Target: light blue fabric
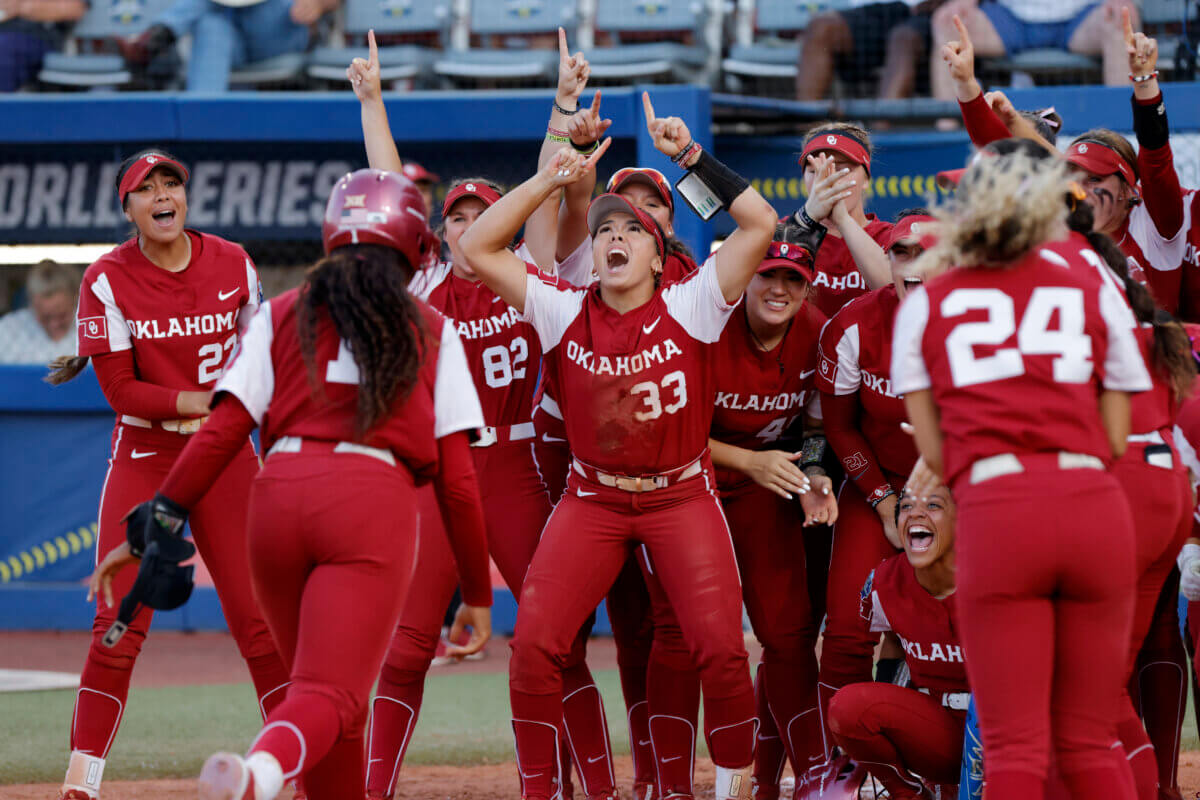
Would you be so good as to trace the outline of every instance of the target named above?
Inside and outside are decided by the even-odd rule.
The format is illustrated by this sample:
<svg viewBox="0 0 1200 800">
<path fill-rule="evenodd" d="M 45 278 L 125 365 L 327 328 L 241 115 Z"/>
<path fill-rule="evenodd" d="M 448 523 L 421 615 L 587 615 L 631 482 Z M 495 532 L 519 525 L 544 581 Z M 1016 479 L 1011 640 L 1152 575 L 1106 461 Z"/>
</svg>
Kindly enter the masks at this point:
<svg viewBox="0 0 1200 800">
<path fill-rule="evenodd" d="M 157 20 L 172 30 L 178 38 L 192 33 L 193 40 L 186 87 L 188 92 L 217 93 L 228 90 L 230 73 L 241 66 L 290 52 L 302 52 L 308 47 L 309 27 L 294 23 L 289 16 L 291 0 L 269 0 L 253 5 L 236 8 L 226 7 L 209 0 L 178 0 Z"/>
</svg>

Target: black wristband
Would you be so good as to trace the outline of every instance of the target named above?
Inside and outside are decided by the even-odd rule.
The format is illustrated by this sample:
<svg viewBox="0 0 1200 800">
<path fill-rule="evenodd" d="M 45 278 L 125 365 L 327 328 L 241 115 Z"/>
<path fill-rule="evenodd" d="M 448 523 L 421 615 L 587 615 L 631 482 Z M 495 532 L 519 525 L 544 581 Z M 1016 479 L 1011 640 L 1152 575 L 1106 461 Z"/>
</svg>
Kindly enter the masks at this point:
<svg viewBox="0 0 1200 800">
<path fill-rule="evenodd" d="M 809 215 L 807 213 L 806 207 L 802 206 L 793 216 L 794 221 L 799 225 L 811 228 L 818 228 L 824 230 L 824 226 L 821 225 Z"/>
<path fill-rule="evenodd" d="M 577 100 L 577 107 L 573 110 L 566 109 L 557 103 L 557 98 L 553 102 L 554 109 L 566 116 L 572 116 L 579 112 L 580 108 Z"/>
<path fill-rule="evenodd" d="M 1169 138 L 1169 128 L 1165 108 L 1165 104 L 1160 94 L 1159 102 L 1152 104 L 1140 103 L 1136 97 L 1131 98 L 1133 113 L 1133 123 L 1139 146 L 1148 149 L 1157 149 L 1167 145 Z"/>
<path fill-rule="evenodd" d="M 576 144 L 572 139 L 571 145 L 576 151 L 584 155 L 590 155 L 598 149 L 599 145 L 597 140 L 585 145 Z"/>
<path fill-rule="evenodd" d="M 688 172 L 701 180 L 717 197 L 726 209 L 730 208 L 737 197 L 750 187 L 749 182 L 714 157 L 706 150 L 701 150 L 699 158 Z"/>
<path fill-rule="evenodd" d="M 791 244 L 798 244 L 809 250 L 815 261 L 817 253 L 828 231 L 825 227 L 811 218 L 802 207 L 788 219 L 784 227 L 784 241 Z"/>
</svg>

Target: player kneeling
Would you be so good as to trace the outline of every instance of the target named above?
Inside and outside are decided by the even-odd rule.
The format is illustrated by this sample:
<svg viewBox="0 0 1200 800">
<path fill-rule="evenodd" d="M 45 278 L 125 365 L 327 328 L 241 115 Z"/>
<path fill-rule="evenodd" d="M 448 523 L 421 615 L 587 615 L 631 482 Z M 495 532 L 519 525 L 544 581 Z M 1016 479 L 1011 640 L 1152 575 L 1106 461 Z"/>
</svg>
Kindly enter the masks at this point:
<svg viewBox="0 0 1200 800">
<path fill-rule="evenodd" d="M 943 485 L 921 499 L 906 491 L 899 504 L 897 525 L 905 551 L 882 562 L 866 580 L 862 594 L 863 611 L 873 632 L 893 631 L 902 642 L 913 689 L 882 683 L 855 683 L 842 688 L 834 697 L 829 708 L 831 730 L 837 743 L 855 763 L 866 767 L 887 790 L 892 800 L 936 797 L 935 785 L 957 783 L 969 693 L 962 648 L 956 633 L 955 606 L 955 536 L 956 508 L 949 489 Z"/>
</svg>

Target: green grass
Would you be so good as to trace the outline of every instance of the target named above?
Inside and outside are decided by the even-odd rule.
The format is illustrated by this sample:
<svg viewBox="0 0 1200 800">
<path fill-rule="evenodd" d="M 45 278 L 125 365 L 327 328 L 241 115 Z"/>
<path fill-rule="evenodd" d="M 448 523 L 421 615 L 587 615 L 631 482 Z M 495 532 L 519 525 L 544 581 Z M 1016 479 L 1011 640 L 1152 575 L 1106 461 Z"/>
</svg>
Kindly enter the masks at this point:
<svg viewBox="0 0 1200 800">
<path fill-rule="evenodd" d="M 206 756 L 219 749 L 244 750 L 261 726 L 251 685 L 247 684 L 140 689 L 132 690 L 125 717 L 105 771 L 105 779 L 179 778 L 196 776 Z M 502 674 L 456 674 L 451 670 L 432 673 L 427 683 L 422 713 L 405 762 L 412 764 L 479 764 L 505 762 L 513 759 L 506 676 Z M 73 690 L 0 694 L 0 784 L 61 781 L 68 754 L 68 739 L 74 696 Z M 615 669 L 594 673 L 605 702 L 615 754 L 629 753 L 623 705 Z M 1190 702 L 1184 727 L 1183 750 L 1200 748 Z"/>
<path fill-rule="evenodd" d="M 191 777 L 197 774 L 205 758 L 217 749 L 244 751 L 261 725 L 251 684 L 241 684 L 133 689 L 105 774 L 106 779 Z M 513 752 L 506 674 L 456 674 L 450 669 L 432 672 L 426 686 L 421 716 L 405 762 L 415 764 L 479 764 L 511 761 Z M 66 765 L 74 690 L 0 694 L 0 784 L 60 781 Z M 607 669 L 594 674 L 606 705 L 615 753 L 628 754 L 628 743 L 617 671 Z"/>
</svg>

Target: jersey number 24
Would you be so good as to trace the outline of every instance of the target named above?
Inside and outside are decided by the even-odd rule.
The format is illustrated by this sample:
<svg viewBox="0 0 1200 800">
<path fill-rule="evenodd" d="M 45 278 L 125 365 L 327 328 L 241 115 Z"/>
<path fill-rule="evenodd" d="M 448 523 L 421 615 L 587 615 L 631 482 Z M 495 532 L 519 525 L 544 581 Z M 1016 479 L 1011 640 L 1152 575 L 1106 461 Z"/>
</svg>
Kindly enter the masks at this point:
<svg viewBox="0 0 1200 800">
<path fill-rule="evenodd" d="M 944 341 L 954 386 L 961 387 L 1018 377 L 1025 373 L 1024 356 L 1052 355 L 1053 380 L 1060 383 L 1077 384 L 1089 381 L 1093 374 L 1092 341 L 1085 332 L 1085 315 L 1082 289 L 1070 287 L 1037 287 L 1033 291 L 1018 325 L 1013 298 L 997 288 L 955 289 L 941 301 L 940 312 L 947 320 L 974 311 L 987 311 L 987 320 L 958 323 Z M 996 347 L 991 355 L 976 355 L 976 348 Z M 1016 347 L 1000 347 L 1016 332 Z M 1057 329 L 1049 328 L 1057 316 Z"/>
</svg>

